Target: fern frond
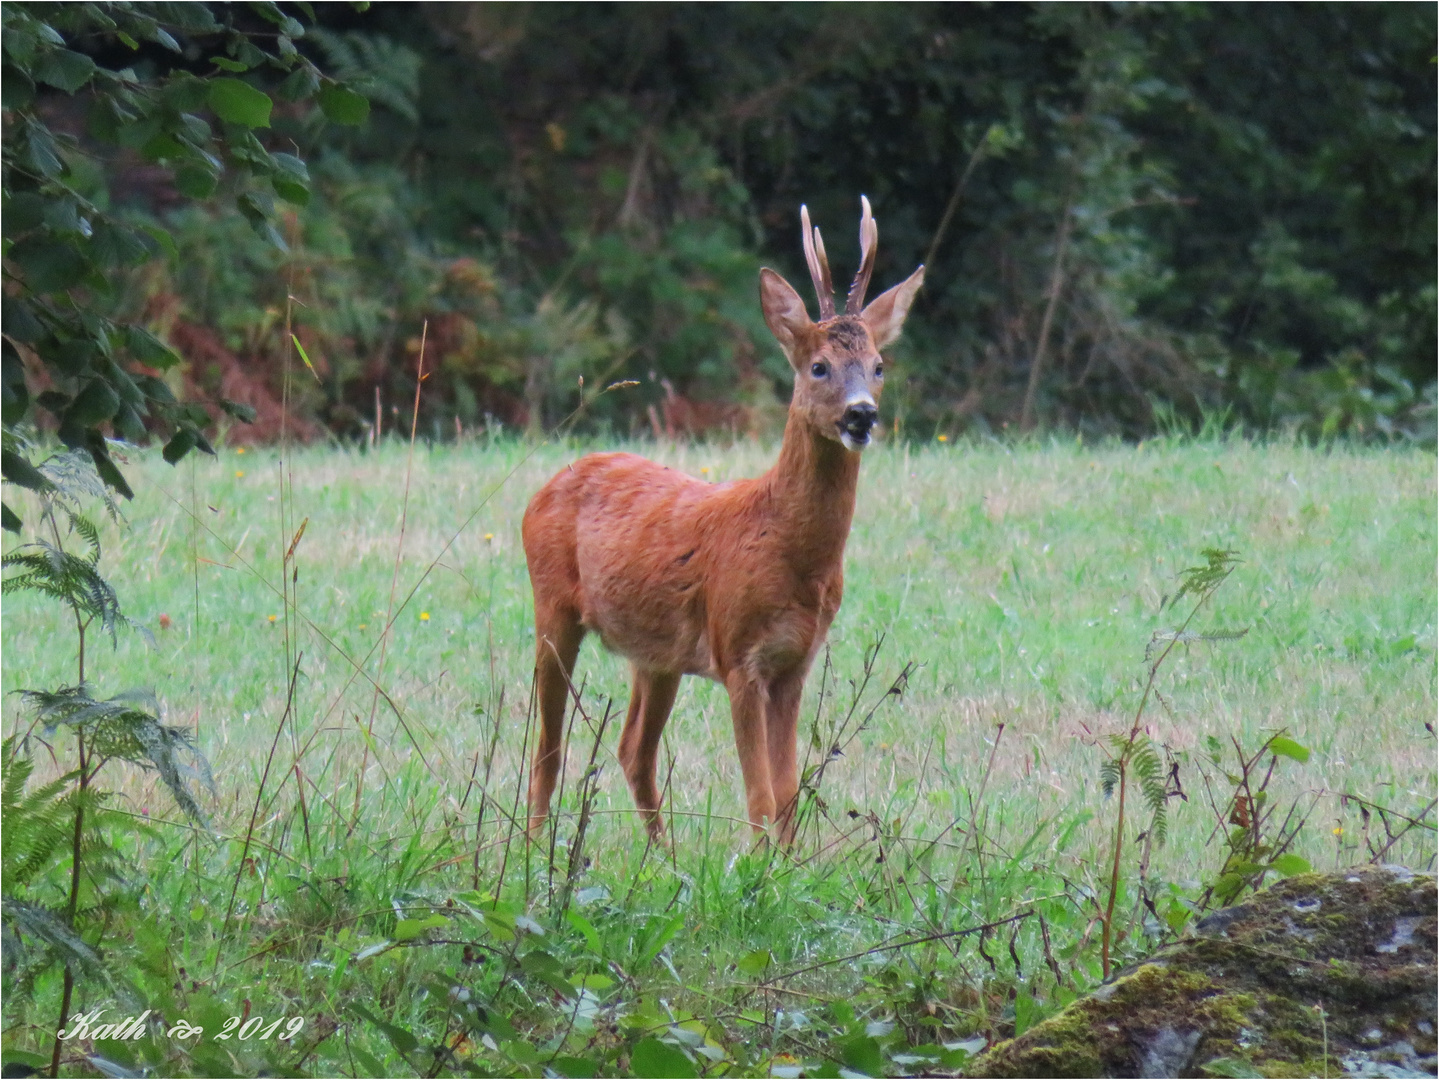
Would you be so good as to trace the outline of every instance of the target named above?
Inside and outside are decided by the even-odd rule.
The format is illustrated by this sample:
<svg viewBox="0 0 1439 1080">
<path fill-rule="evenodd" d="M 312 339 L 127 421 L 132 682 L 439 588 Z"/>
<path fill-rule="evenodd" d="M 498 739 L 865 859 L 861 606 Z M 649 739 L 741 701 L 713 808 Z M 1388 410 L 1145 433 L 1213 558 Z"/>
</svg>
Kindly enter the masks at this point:
<svg viewBox="0 0 1439 1080">
<path fill-rule="evenodd" d="M 32 943 L 38 944 L 53 957 L 63 963 L 79 976 L 103 981 L 114 994 L 130 1007 L 142 1001 L 142 996 L 134 985 L 106 965 L 97 951 L 84 940 L 60 913 L 44 906 L 19 899 L 7 894 L 0 897 L 0 911 L 9 932 L 4 937 L 4 945 L 18 954 L 5 956 L 5 967 L 12 969 L 34 963 Z"/>
<path fill-rule="evenodd" d="M 1120 768 L 1117 759 L 1107 759 L 1101 764 L 1100 775 L 1103 794 L 1106 799 L 1112 796 L 1114 790 L 1120 780 Z"/>
<path fill-rule="evenodd" d="M 1216 590 L 1231 573 L 1240 560 L 1236 551 L 1230 549 L 1204 548 L 1201 553 L 1205 560 L 1204 565 L 1188 567 L 1180 572 L 1181 586 L 1168 603 L 1172 607 L 1188 594 L 1202 599 Z"/>
<path fill-rule="evenodd" d="M 14 753 L 14 736 L 0 748 L 0 822 L 0 877 L 9 891 L 26 886 L 54 864 L 56 855 L 70 839 L 68 825 L 72 818 L 63 793 L 74 777 L 74 773 L 65 775 L 27 794 L 24 789 L 34 767 L 31 761 Z"/>
<path fill-rule="evenodd" d="M 412 122 L 419 121 L 418 105 L 421 58 L 415 51 L 385 36 L 354 31 L 338 33 L 317 27 L 307 31 L 306 39 L 315 41 L 325 54 L 326 69 L 331 75 L 352 85 L 367 97 Z"/>
<path fill-rule="evenodd" d="M 183 729 L 162 724 L 158 702 L 150 691 L 129 691 L 103 701 L 92 698 L 84 686 L 51 691 L 22 691 L 22 697 L 34 707 L 48 735 L 62 725 L 85 731 L 95 752 L 104 757 L 119 758 L 156 771 L 187 818 L 205 828 L 207 819 L 191 787 L 193 781 L 212 794 L 215 788 L 209 765 Z"/>
<path fill-rule="evenodd" d="M 86 500 L 99 499 L 105 507 L 110 520 L 118 522 L 123 520 L 112 491 L 100 477 L 89 452 L 83 448 L 52 456 L 38 466 L 39 471 L 55 486 L 53 501 L 66 515 L 73 527 L 89 539 L 93 538 L 92 548 L 98 547 L 98 535 L 91 524 L 89 535 L 77 525 L 77 520 L 89 525 L 88 519 L 79 516 L 79 508 Z"/>
</svg>

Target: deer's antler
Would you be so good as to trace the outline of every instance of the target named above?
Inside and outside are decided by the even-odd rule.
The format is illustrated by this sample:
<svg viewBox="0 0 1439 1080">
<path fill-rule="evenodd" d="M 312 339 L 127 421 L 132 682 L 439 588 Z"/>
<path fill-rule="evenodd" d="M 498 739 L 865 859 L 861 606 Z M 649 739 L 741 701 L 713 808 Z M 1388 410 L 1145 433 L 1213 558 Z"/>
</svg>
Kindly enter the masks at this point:
<svg viewBox="0 0 1439 1080">
<path fill-rule="evenodd" d="M 878 235 L 877 223 L 873 217 L 869 201 L 866 196 L 861 195 L 862 215 L 860 231 L 861 263 L 847 297 L 845 310 L 846 314 L 857 314 L 862 310 L 866 293 L 874 266 L 877 251 Z"/>
<path fill-rule="evenodd" d="M 821 322 L 836 316 L 832 280 L 822 239 L 819 229 L 811 225 L 806 205 L 801 206 L 802 237 L 804 252 L 818 298 Z"/>
</svg>

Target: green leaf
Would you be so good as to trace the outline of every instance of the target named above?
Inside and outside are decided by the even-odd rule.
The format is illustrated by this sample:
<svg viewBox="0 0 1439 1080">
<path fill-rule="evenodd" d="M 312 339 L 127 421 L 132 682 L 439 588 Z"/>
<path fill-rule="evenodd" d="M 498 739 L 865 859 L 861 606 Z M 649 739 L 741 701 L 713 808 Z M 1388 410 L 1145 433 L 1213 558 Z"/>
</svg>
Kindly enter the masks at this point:
<svg viewBox="0 0 1439 1080">
<path fill-rule="evenodd" d="M 278 96 L 284 100 L 294 102 L 305 100 L 313 96 L 320 86 L 320 79 L 318 73 L 312 65 L 305 64 L 292 72 L 281 82 L 276 91 Z"/>
<path fill-rule="evenodd" d="M 211 57 L 211 63 L 224 70 L 235 73 L 242 73 L 249 70 L 249 65 L 221 56 Z"/>
<path fill-rule="evenodd" d="M 187 427 L 177 430 L 161 451 L 165 461 L 173 465 L 178 463 L 189 451 L 195 447 L 197 440 L 197 433 Z"/>
<path fill-rule="evenodd" d="M 331 83 L 320 90 L 319 104 L 327 119 L 336 124 L 355 126 L 362 124 L 368 119 L 370 104 L 367 98 L 353 90 L 338 84 Z"/>
<path fill-rule="evenodd" d="M 103 481 L 126 499 L 133 499 L 134 493 L 118 469 L 110 459 L 107 454 L 97 451 L 92 446 L 91 455 L 97 472 Z M 103 439 L 99 444 L 103 448 Z"/>
<path fill-rule="evenodd" d="M 307 205 L 310 198 L 310 178 L 304 162 L 296 156 L 286 153 L 275 153 L 270 156 L 275 171 L 271 174 L 271 182 L 277 194 L 288 201 L 297 205 Z"/>
<path fill-rule="evenodd" d="M 769 968 L 773 961 L 772 953 L 767 949 L 761 949 L 749 953 L 736 963 L 737 970 L 744 974 L 752 977 L 760 975 Z"/>
<path fill-rule="evenodd" d="M 1302 764 L 1308 762 L 1310 755 L 1310 750 L 1297 742 L 1284 736 L 1275 736 L 1269 741 L 1268 749 L 1274 754 L 1284 756 Z"/>
<path fill-rule="evenodd" d="M 597 955 L 603 955 L 600 939 L 597 930 L 589 921 L 577 912 L 571 910 L 566 912 L 566 919 L 572 927 L 580 932 L 584 936 L 588 949 Z"/>
<path fill-rule="evenodd" d="M 65 173 L 66 169 L 58 154 L 58 149 L 49 130 L 37 121 L 26 120 L 25 131 L 29 161 L 37 171 L 48 177 L 55 178 Z"/>
<path fill-rule="evenodd" d="M 441 928 L 448 925 L 448 920 L 444 915 L 435 914 L 421 919 L 398 919 L 393 936 L 396 941 L 407 941 L 416 939 L 429 930 Z"/>
<path fill-rule="evenodd" d="M 245 423 L 254 423 L 257 415 L 254 406 L 221 398 L 218 402 L 220 408 L 229 415 Z"/>
<path fill-rule="evenodd" d="M 173 238 L 167 230 L 151 224 L 141 224 L 140 229 L 154 241 L 157 248 L 165 254 L 172 262 L 178 260 L 178 249 Z"/>
<path fill-rule="evenodd" d="M 35 343 L 44 334 L 44 327 L 34 313 L 31 304 L 19 298 L 5 295 L 0 303 L 0 321 L 3 325 L 6 337 L 27 344 Z M 7 341 L 7 361 L 10 357 L 10 347 Z M 18 353 L 13 358 L 18 365 Z"/>
<path fill-rule="evenodd" d="M 684 914 L 681 912 L 666 920 L 661 916 L 657 915 L 648 920 L 644 929 L 644 934 L 648 942 L 638 961 L 638 967 L 643 968 L 653 961 L 662 950 L 682 927 L 684 922 Z"/>
<path fill-rule="evenodd" d="M 3 80 L 0 80 L 0 102 L 5 110 L 19 110 L 29 108 L 33 102 L 35 89 L 33 81 L 24 73 L 12 67 L 6 71 Z"/>
<path fill-rule="evenodd" d="M 271 184 L 278 196 L 293 205 L 304 207 L 308 205 L 311 197 L 310 188 L 304 184 L 282 175 L 277 174 L 271 177 Z"/>
<path fill-rule="evenodd" d="M 104 380 L 95 378 L 90 380 L 77 396 L 69 408 L 67 418 L 83 427 L 91 427 L 108 420 L 119 410 L 120 398 L 113 388 Z"/>
<path fill-rule="evenodd" d="M 362 1005 L 355 1003 L 351 1005 L 352 1011 L 384 1033 L 395 1048 L 403 1056 L 410 1054 L 419 1048 L 419 1041 L 411 1032 L 381 1019 L 373 1014 Z"/>
<path fill-rule="evenodd" d="M 67 49 L 55 49 L 43 54 L 33 69 L 34 77 L 39 81 L 73 94 L 92 78 L 96 70 L 96 64 L 89 56 Z"/>
<path fill-rule="evenodd" d="M 386 1074 L 386 1070 L 379 1060 L 363 1048 L 356 1042 L 351 1042 L 347 1047 L 347 1052 L 353 1055 L 362 1068 L 364 1076 L 378 1077 Z"/>
<path fill-rule="evenodd" d="M 219 180 L 218 172 L 207 165 L 191 160 L 180 165 L 174 172 L 174 182 L 177 190 L 186 196 L 198 200 L 208 199 L 216 190 Z"/>
<path fill-rule="evenodd" d="M 208 96 L 209 105 L 222 120 L 251 128 L 269 127 L 272 102 L 268 95 L 240 80 L 231 78 L 217 78 L 211 81 Z"/>
<path fill-rule="evenodd" d="M 35 292 L 54 292 L 67 289 L 79 283 L 90 269 L 89 260 L 71 243 L 55 240 L 42 235 L 34 235 L 18 242 L 10 249 L 9 257 L 17 263 L 25 273 L 26 283 Z"/>
<path fill-rule="evenodd" d="M 543 982 L 566 998 L 578 998 L 578 992 L 567 978 L 563 967 L 556 958 L 543 950 L 535 949 L 521 958 L 520 965 L 526 973 Z"/>
<path fill-rule="evenodd" d="M 588 1059 L 570 1056 L 559 1056 L 548 1063 L 548 1068 L 560 1077 L 575 1078 L 592 1078 L 599 1075 L 599 1064 Z M 48 1066 L 48 1061 L 43 1062 Z"/>
<path fill-rule="evenodd" d="M 630 1075 L 640 1078 L 693 1078 L 698 1076 L 695 1066 L 680 1049 L 651 1037 L 640 1040 L 631 1052 Z"/>
<path fill-rule="evenodd" d="M 298 338 L 292 333 L 292 340 L 302 360 L 311 373 L 315 378 L 317 382 L 321 381 L 319 375 L 304 349 Z"/>
<path fill-rule="evenodd" d="M 7 530 L 18 534 L 21 530 L 23 524 L 21 520 L 7 505 L 0 503 L 0 526 Z"/>
<path fill-rule="evenodd" d="M 102 220 L 96 223 L 91 240 L 91 248 L 97 262 L 108 267 L 138 265 L 149 260 L 153 253 L 152 249 L 135 229 Z"/>
<path fill-rule="evenodd" d="M 13 451 L 7 450 L 0 452 L 0 473 L 5 480 L 36 491 L 50 491 L 55 487 L 50 480 L 21 455 Z"/>
<path fill-rule="evenodd" d="M 1287 853 L 1274 859 L 1270 864 L 1272 869 L 1281 875 L 1287 877 L 1299 874 L 1312 872 L 1312 866 L 1307 860 L 1297 854 Z"/>
<path fill-rule="evenodd" d="M 148 331 L 140 327 L 131 325 L 124 328 L 124 340 L 127 347 L 136 360 L 151 367 L 166 370 L 178 364 L 181 359 L 177 353 Z"/>
<path fill-rule="evenodd" d="M 884 1073 L 883 1057 L 878 1041 L 867 1035 L 861 1034 L 842 1040 L 839 1045 L 843 1062 L 851 1070 L 865 1074 L 871 1077 L 881 1077 Z"/>
</svg>

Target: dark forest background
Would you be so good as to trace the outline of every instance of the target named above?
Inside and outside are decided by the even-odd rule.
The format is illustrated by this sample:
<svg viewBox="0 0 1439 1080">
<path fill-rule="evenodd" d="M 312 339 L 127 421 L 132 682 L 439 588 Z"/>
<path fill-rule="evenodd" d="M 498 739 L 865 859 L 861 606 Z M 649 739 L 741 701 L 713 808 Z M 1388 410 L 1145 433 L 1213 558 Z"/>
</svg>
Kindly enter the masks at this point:
<svg viewBox="0 0 1439 1080">
<path fill-rule="evenodd" d="M 409 410 L 423 325 L 427 360 L 420 433 L 437 438 L 485 427 L 543 429 L 575 407 L 578 387 L 636 378 L 641 385 L 597 399 L 583 422 L 624 431 L 771 430 L 788 394 L 788 369 L 760 320 L 755 272 L 771 264 L 809 295 L 797 228 L 801 201 L 824 231 L 837 278 L 854 272 L 860 192 L 871 198 L 881 230 L 876 289 L 928 263 L 927 283 L 896 353 L 885 409 L 902 434 L 1043 427 L 1128 436 L 1216 420 L 1258 431 L 1297 429 L 1308 435 L 1433 440 L 1436 366 L 1435 6 L 1431 4 L 779 4 L 384 4 L 204 5 L 210 25 L 167 4 L 85 5 L 154 19 L 170 41 L 54 14 L 60 5 L 6 4 L 6 422 L 46 418 L 12 406 L 16 386 L 32 400 L 49 386 L 57 417 L 84 394 L 88 368 L 70 386 L 35 357 L 59 346 L 11 302 L 65 303 L 141 326 L 182 361 L 171 366 L 143 342 L 115 362 L 212 407 L 188 415 L 202 449 L 231 402 L 233 441 L 278 434 L 287 319 L 319 377 L 292 380 L 291 430 L 308 437 L 366 438 L 378 405 L 387 428 Z M 243 121 L 242 99 L 217 98 L 215 167 L 198 183 L 183 129 L 173 145 L 101 110 L 111 83 L 36 75 L 49 39 L 15 50 L 19 13 L 50 21 L 69 51 L 102 74 L 127 67 L 134 86 L 170 86 L 177 78 L 245 83 L 274 99 L 267 126 Z M 11 214 L 15 198 L 52 189 L 26 161 L 39 124 L 55 136 L 62 180 L 106 218 L 170 239 L 81 281 L 46 275 L 43 244 L 91 242 L 41 213 Z M 267 64 L 243 50 L 276 38 L 285 39 Z M 368 117 L 351 114 L 344 93 L 369 100 Z"/>
</svg>

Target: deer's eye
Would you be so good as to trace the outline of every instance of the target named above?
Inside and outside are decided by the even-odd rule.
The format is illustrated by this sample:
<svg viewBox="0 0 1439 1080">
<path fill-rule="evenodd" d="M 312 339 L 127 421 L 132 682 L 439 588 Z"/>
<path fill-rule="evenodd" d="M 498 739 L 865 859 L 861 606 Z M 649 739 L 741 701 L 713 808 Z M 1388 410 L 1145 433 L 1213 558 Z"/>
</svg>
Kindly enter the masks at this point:
<svg viewBox="0 0 1439 1080">
<path fill-rule="evenodd" d="M 876 363 L 874 374 L 876 378 L 883 378 L 883 365 L 882 361 Z"/>
<path fill-rule="evenodd" d="M 822 378 L 827 376 L 829 371 L 828 364 L 821 362 L 812 363 L 811 370 L 812 376 L 816 378 Z"/>
</svg>

